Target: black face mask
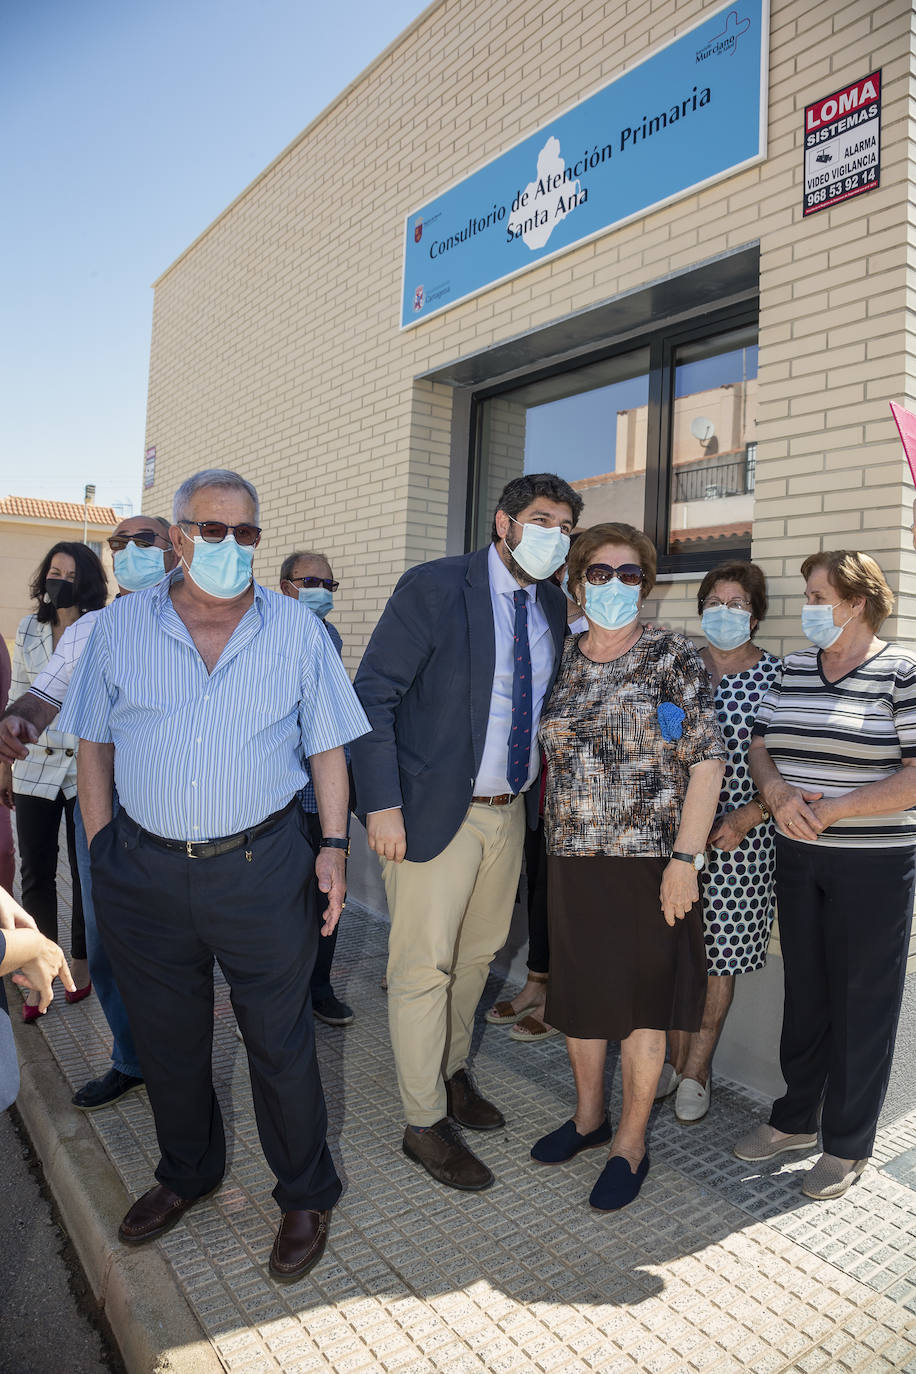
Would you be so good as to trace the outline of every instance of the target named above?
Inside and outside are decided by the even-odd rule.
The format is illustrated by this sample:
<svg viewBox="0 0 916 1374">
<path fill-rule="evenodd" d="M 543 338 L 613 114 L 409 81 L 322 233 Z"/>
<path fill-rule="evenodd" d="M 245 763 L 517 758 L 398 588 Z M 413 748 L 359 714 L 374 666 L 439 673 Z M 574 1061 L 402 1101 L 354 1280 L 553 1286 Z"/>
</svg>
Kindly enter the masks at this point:
<svg viewBox="0 0 916 1374">
<path fill-rule="evenodd" d="M 46 595 L 51 604 L 57 609 L 65 609 L 74 606 L 74 584 L 66 579 L 47 578 L 45 585 Z"/>
</svg>

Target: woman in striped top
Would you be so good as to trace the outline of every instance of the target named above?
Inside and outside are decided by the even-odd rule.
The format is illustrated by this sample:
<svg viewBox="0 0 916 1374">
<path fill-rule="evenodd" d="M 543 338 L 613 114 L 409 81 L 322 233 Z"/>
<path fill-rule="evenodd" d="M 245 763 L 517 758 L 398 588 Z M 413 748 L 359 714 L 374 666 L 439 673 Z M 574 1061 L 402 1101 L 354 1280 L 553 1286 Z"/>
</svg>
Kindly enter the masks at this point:
<svg viewBox="0 0 916 1374">
<path fill-rule="evenodd" d="M 838 551 L 813 554 L 801 566 L 806 585 L 801 628 L 816 647 L 789 655 L 758 712 L 750 754 L 751 772 L 777 827 L 777 901 L 786 985 L 780 1055 L 787 1093 L 773 1105 L 768 1125 L 761 1125 L 734 1146 L 739 1159 L 760 1160 L 816 1146 L 819 1104 L 824 1154 L 805 1178 L 802 1191 L 814 1198 L 839 1197 L 862 1172 L 871 1152 L 889 1075 L 905 974 L 916 877 L 916 653 L 876 636 L 893 607 L 894 597 L 877 563 L 865 553 Z"/>
</svg>

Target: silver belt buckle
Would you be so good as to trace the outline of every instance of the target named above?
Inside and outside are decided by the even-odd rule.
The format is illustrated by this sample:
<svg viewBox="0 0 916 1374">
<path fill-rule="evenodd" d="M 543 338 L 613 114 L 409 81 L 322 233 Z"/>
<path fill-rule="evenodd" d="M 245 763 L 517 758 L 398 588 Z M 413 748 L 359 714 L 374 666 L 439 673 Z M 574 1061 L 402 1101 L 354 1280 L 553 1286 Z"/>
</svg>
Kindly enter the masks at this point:
<svg viewBox="0 0 916 1374">
<path fill-rule="evenodd" d="M 186 840 L 186 850 L 188 858 L 194 858 L 198 856 L 194 853 L 193 844 L 190 840 Z"/>
</svg>

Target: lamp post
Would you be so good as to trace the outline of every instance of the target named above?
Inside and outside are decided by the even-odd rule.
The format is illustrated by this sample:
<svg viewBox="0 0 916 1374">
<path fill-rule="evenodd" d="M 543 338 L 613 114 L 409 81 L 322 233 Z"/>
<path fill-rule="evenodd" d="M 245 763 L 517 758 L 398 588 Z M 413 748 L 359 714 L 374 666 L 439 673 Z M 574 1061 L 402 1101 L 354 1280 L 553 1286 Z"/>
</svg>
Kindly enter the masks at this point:
<svg viewBox="0 0 916 1374">
<path fill-rule="evenodd" d="M 95 484 L 87 484 L 84 489 L 84 516 L 83 543 L 87 545 L 88 519 L 88 509 L 89 505 L 94 503 L 96 488 Z"/>
</svg>

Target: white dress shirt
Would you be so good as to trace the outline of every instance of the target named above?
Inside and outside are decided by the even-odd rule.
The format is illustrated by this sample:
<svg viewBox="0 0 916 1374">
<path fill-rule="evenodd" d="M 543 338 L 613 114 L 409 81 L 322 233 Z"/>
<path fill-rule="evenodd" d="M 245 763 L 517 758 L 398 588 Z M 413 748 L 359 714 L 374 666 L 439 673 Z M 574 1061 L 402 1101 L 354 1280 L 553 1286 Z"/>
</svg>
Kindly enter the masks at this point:
<svg viewBox="0 0 916 1374">
<path fill-rule="evenodd" d="M 474 796 L 496 796 L 511 791 L 507 778 L 509 737 L 511 728 L 515 621 L 514 593 L 520 588 L 500 558 L 496 545 L 491 543 L 488 556 L 488 572 L 495 633 L 495 668 L 486 735 L 480 768 L 474 784 Z M 523 588 L 528 598 L 528 635 L 532 669 L 532 732 L 528 779 L 524 791 L 536 781 L 540 770 L 540 755 L 537 734 L 541 710 L 554 662 L 554 644 L 545 613 L 537 600 L 537 585 Z"/>
</svg>

